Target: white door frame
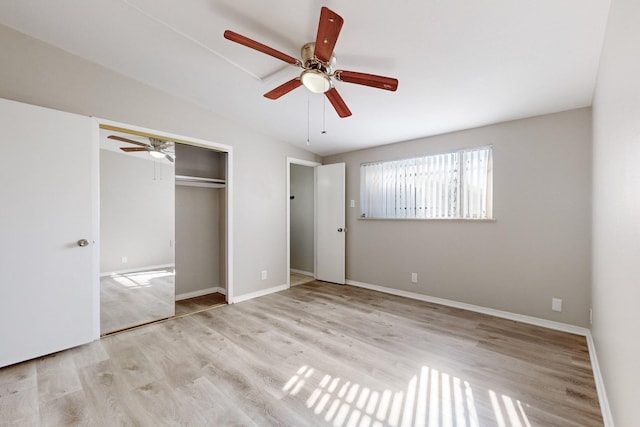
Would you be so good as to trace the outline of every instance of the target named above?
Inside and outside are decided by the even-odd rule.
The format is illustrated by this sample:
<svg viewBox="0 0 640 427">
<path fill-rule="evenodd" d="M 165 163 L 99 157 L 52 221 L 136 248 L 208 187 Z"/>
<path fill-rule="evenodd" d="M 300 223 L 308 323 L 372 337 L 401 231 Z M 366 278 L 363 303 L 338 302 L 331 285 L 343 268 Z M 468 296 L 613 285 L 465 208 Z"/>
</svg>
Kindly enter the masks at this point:
<svg viewBox="0 0 640 427">
<path fill-rule="evenodd" d="M 290 230 L 291 221 L 290 214 L 290 206 L 291 178 L 290 173 L 292 164 L 306 166 L 314 168 L 323 164 L 318 162 L 294 158 L 292 157 L 286 157 L 286 192 L 285 196 L 286 210 L 286 257 L 285 255 L 286 263 L 286 287 L 291 288 L 290 277 L 290 237 L 291 239 Z M 316 229 L 315 225 L 316 221 L 315 190 L 316 192 L 314 184 L 314 276 L 315 278 L 316 264 L 315 248 L 316 244 Z"/>
<path fill-rule="evenodd" d="M 226 299 L 228 303 L 234 303 L 233 271 L 233 197 L 233 149 L 231 146 L 196 138 L 156 130 L 97 118 L 98 127 L 108 128 L 114 130 L 138 132 L 144 134 L 151 134 L 189 145 L 212 149 L 227 153 L 226 173 L 226 210 L 225 214 L 226 228 L 226 252 L 225 256 L 226 262 Z"/>
</svg>

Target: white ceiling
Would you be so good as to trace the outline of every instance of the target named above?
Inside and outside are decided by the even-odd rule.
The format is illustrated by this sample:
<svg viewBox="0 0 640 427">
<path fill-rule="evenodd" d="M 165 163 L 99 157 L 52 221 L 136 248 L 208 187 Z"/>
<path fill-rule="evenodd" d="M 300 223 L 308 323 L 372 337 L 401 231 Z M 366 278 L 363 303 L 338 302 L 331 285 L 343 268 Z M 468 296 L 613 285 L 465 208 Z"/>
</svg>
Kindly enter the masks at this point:
<svg viewBox="0 0 640 427">
<path fill-rule="evenodd" d="M 307 1 L 291 0 L 83 0 L 1 0 L 0 23 L 181 98 L 189 100 L 258 131 L 324 155 L 454 131 L 510 120 L 587 106 L 591 104 L 610 0 L 396 0 Z M 341 120 L 323 95 L 311 94 L 303 86 L 273 102 L 261 95 L 299 74 L 301 69 L 222 38 L 227 28 L 298 58 L 302 44 L 314 41 L 321 7 L 326 5 L 345 19 L 336 47 L 337 68 L 398 78 L 400 84 L 396 93 L 337 81 L 336 87 L 354 115 Z"/>
</svg>

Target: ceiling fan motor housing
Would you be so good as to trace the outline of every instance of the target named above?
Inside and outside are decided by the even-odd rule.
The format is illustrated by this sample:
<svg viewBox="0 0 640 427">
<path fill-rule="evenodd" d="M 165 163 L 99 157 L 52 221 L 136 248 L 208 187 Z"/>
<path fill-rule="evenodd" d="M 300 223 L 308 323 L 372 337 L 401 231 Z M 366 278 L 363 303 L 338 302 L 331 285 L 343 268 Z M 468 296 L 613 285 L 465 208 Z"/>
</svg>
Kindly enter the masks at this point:
<svg viewBox="0 0 640 427">
<path fill-rule="evenodd" d="M 304 70 L 299 77 L 306 88 L 315 93 L 324 93 L 331 89 L 332 86 L 330 78 L 332 69 L 336 61 L 333 55 L 328 63 L 325 63 L 318 59 L 314 54 L 315 46 L 315 42 L 309 42 L 302 47 L 301 54 Z"/>
</svg>

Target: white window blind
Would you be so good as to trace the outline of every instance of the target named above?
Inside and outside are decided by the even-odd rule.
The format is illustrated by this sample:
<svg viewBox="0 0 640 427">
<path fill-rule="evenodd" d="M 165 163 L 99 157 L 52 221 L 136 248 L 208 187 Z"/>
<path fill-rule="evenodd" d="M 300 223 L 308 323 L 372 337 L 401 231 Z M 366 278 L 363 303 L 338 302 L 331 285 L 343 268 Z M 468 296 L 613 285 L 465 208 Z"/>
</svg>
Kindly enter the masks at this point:
<svg viewBox="0 0 640 427">
<path fill-rule="evenodd" d="M 487 219 L 492 217 L 492 147 L 481 147 L 446 153 L 393 161 L 374 162 L 361 165 L 361 216 L 368 218 L 413 218 L 436 219 Z"/>
</svg>

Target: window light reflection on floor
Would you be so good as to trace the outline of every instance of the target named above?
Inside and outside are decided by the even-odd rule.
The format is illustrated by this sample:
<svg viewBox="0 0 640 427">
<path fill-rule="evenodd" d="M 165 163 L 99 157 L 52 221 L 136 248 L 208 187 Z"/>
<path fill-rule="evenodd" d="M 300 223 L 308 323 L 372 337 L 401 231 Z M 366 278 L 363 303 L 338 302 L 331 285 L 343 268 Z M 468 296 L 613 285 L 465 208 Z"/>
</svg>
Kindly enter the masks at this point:
<svg viewBox="0 0 640 427">
<path fill-rule="evenodd" d="M 152 286 L 152 280 L 172 276 L 175 274 L 173 270 L 165 269 L 161 269 L 157 270 L 119 274 L 115 273 L 108 276 L 121 286 L 129 288 L 140 288 Z"/>
<path fill-rule="evenodd" d="M 522 403 L 517 399 L 515 406 L 512 397 L 504 395 L 501 396 L 503 405 L 502 406 L 496 392 L 489 390 L 489 394 L 496 419 L 499 427 L 532 427 L 525 412 Z M 518 408 L 516 410 L 516 404 Z"/>
<path fill-rule="evenodd" d="M 474 397 L 474 392 L 469 382 L 452 375 L 424 366 L 408 382 L 405 390 L 376 390 L 340 377 L 321 373 L 306 365 L 301 367 L 286 383 L 281 390 L 288 395 L 305 399 L 305 405 L 316 414 L 335 427 L 381 427 L 385 426 L 400 427 L 481 427 Z M 501 427 L 531 427 L 522 402 L 505 395 L 500 395 L 492 390 L 487 390 L 497 425 Z"/>
</svg>

